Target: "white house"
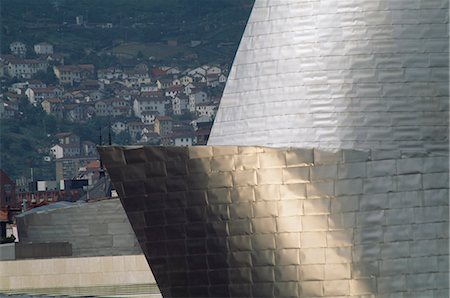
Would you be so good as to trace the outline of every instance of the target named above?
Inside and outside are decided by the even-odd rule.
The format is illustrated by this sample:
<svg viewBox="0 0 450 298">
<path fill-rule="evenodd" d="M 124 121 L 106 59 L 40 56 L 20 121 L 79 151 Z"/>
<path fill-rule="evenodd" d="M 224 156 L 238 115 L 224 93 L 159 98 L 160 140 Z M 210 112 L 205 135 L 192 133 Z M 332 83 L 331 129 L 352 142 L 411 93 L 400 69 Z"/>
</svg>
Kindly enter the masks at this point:
<svg viewBox="0 0 450 298">
<path fill-rule="evenodd" d="M 46 42 L 42 42 L 34 45 L 34 50 L 37 55 L 40 55 L 53 54 L 53 45 L 50 44 Z"/>
<path fill-rule="evenodd" d="M 30 79 L 34 75 L 39 72 L 46 72 L 48 67 L 48 63 L 47 61 L 31 59 L 13 59 L 7 62 L 6 73 L 9 77 L 24 78 Z"/>
<path fill-rule="evenodd" d="M 207 86 L 212 88 L 216 87 L 220 85 L 219 79 L 219 75 L 215 74 L 209 74 L 211 75 L 207 75 Z"/>
<path fill-rule="evenodd" d="M 221 74 L 221 72 L 222 72 L 220 68 L 215 66 L 210 66 L 212 67 L 207 68 L 206 75 L 217 75 L 217 76 Z"/>
<path fill-rule="evenodd" d="M 197 82 L 206 83 L 207 79 L 205 78 L 207 77 L 199 73 L 196 73 L 192 75 L 193 78 L 195 82 Z"/>
<path fill-rule="evenodd" d="M 182 94 L 178 95 L 172 99 L 172 110 L 174 115 L 180 115 L 184 113 L 184 111 L 188 110 L 189 99 L 186 95 Z"/>
<path fill-rule="evenodd" d="M 207 67 L 206 69 L 203 65 L 202 67 L 198 67 L 189 71 L 187 74 L 191 76 L 194 76 L 195 74 L 199 74 L 203 76 L 206 76 L 207 72 Z"/>
<path fill-rule="evenodd" d="M 196 106 L 199 104 L 207 102 L 207 93 L 203 91 L 195 91 L 189 95 L 189 111 L 191 112 L 195 112 L 196 110 Z"/>
<path fill-rule="evenodd" d="M 169 102 L 166 98 L 162 97 L 141 97 L 143 96 L 136 98 L 133 102 L 133 111 L 135 116 L 141 118 L 142 116 L 142 112 L 147 111 L 156 111 L 161 115 L 166 115 L 166 105 L 170 103 Z"/>
<path fill-rule="evenodd" d="M 27 50 L 26 47 L 25 43 L 19 41 L 15 41 L 10 44 L 10 50 L 13 55 L 25 56 Z"/>
<path fill-rule="evenodd" d="M 93 156 L 97 155 L 96 145 L 94 142 L 88 141 L 83 141 L 81 145 L 82 149 L 82 152 L 84 156 Z"/>
<path fill-rule="evenodd" d="M 165 71 L 167 73 L 165 74 L 176 75 L 178 74 L 182 71 L 178 70 L 180 69 L 176 67 L 172 67 L 170 68 Z"/>
<path fill-rule="evenodd" d="M 79 156 L 80 154 L 80 149 L 78 146 L 74 146 L 63 144 L 58 144 L 53 146 L 50 150 L 50 154 L 56 159 L 58 159 L 66 157 L 70 157 Z"/>
<path fill-rule="evenodd" d="M 87 79 L 94 78 L 95 74 L 96 74 L 94 65 L 90 64 L 81 64 L 77 65 L 64 65 L 54 66 L 53 69 L 55 75 L 58 79 L 61 84 L 69 84 L 73 85 L 75 82 L 79 83 L 83 79 Z"/>
<path fill-rule="evenodd" d="M 111 125 L 111 127 L 112 131 L 116 134 L 117 134 L 124 131 L 128 128 L 126 123 L 119 121 L 118 121 Z"/>
<path fill-rule="evenodd" d="M 187 131 L 186 132 L 182 131 L 183 132 L 175 132 L 170 136 L 171 142 L 172 140 L 172 145 L 177 146 L 192 146 L 196 144 L 196 137 L 195 132 Z"/>
<path fill-rule="evenodd" d="M 135 74 L 130 75 L 125 79 L 124 79 L 121 81 L 126 87 L 131 88 L 139 88 L 143 85 L 149 85 L 151 82 L 151 78 L 147 75 L 149 74 L 141 74 L 137 73 Z"/>
<path fill-rule="evenodd" d="M 166 88 L 164 91 L 165 96 L 167 97 L 171 97 L 173 98 L 184 91 L 184 87 L 182 86 L 173 86 Z"/>
<path fill-rule="evenodd" d="M 36 104 L 37 102 L 41 102 L 46 99 L 49 98 L 57 98 L 61 96 L 63 92 L 60 88 L 56 87 L 47 87 L 45 88 L 28 88 L 25 92 L 25 94 L 31 104 Z"/>
<path fill-rule="evenodd" d="M 227 80 L 227 76 L 223 74 L 222 73 L 219 77 L 219 81 L 221 84 L 225 84 Z"/>
<path fill-rule="evenodd" d="M 37 191 L 44 191 L 55 190 L 59 190 L 59 183 L 56 181 L 37 181 Z"/>
<path fill-rule="evenodd" d="M 19 82 L 17 83 L 13 83 L 9 88 L 8 86 L 8 91 L 14 93 L 18 94 L 22 94 L 23 90 L 25 90 L 29 87 L 29 83 L 27 82 Z"/>
<path fill-rule="evenodd" d="M 212 117 L 215 115 L 216 109 L 216 105 L 210 102 L 208 103 L 203 103 L 197 104 L 195 109 L 199 117 L 200 116 L 205 116 Z"/>
<path fill-rule="evenodd" d="M 99 100 L 94 103 L 95 112 L 96 116 L 112 116 L 113 114 L 114 107 L 112 105 L 110 100 Z"/>
<path fill-rule="evenodd" d="M 97 71 L 97 75 L 98 79 L 114 80 L 118 80 L 123 78 L 124 74 L 121 68 L 111 67 L 109 68 L 104 69 L 100 69 Z"/>
<path fill-rule="evenodd" d="M 191 76 L 185 75 L 183 76 L 179 79 L 182 85 L 186 86 L 193 82 L 193 78 Z"/>
<path fill-rule="evenodd" d="M 156 111 L 143 111 L 141 114 L 141 122 L 142 122 L 146 124 L 154 124 L 156 117 L 160 114 Z"/>
<path fill-rule="evenodd" d="M 14 107 L 14 103 L 10 101 L 8 101 L 2 98 L 0 98 L 0 119 L 12 119 L 16 116 L 18 109 L 19 108 Z"/>
<path fill-rule="evenodd" d="M 155 84 L 151 84 L 147 85 L 141 85 L 140 90 L 142 92 L 157 92 L 159 90 L 157 85 Z"/>
<path fill-rule="evenodd" d="M 184 87 L 184 92 L 186 95 L 190 95 L 192 93 L 192 89 L 193 90 L 196 88 L 194 84 L 190 83 Z"/>
</svg>

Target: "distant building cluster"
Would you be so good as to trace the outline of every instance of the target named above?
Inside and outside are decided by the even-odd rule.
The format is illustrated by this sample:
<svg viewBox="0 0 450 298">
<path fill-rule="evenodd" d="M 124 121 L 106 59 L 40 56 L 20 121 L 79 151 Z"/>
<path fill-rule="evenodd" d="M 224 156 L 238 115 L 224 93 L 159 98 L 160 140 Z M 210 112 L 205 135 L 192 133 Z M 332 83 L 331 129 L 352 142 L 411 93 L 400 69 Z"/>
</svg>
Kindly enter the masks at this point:
<svg viewBox="0 0 450 298">
<path fill-rule="evenodd" d="M 55 53 L 53 45 L 44 41 L 34 45 L 34 59 L 27 59 L 27 44 L 17 41 L 10 44 L 10 54 L 0 56 L 0 76 L 7 78 L 15 78 L 16 82 L 10 84 L 0 97 L 0 119 L 11 119 L 19 115 L 18 102 L 19 98 L 25 98 L 33 105 L 40 106 L 47 114 L 73 122 L 82 123 L 96 117 L 108 117 L 111 122 L 111 128 L 114 134 L 128 135 L 131 143 L 177 145 L 192 145 L 205 143 L 220 100 L 220 92 L 214 91 L 224 87 L 227 80 L 228 68 L 215 65 L 205 65 L 183 69 L 176 66 L 164 66 L 154 67 L 141 62 L 125 67 L 111 67 L 97 70 L 93 64 L 64 64 L 64 54 Z M 54 78 L 52 81 L 42 79 L 38 74 L 45 74 Z M 56 157 L 62 155 L 62 148 L 54 148 Z M 79 24 L 83 24 L 82 17 Z M 66 149 L 66 154 L 70 154 Z"/>
<path fill-rule="evenodd" d="M 36 107 L 41 107 L 45 113 L 58 119 L 80 124 L 102 117 L 109 127 L 102 127 L 103 131 L 109 130 L 112 139 L 107 140 L 107 136 L 103 134 L 103 145 L 107 142 L 129 144 L 190 146 L 206 144 L 219 103 L 222 90 L 227 80 L 228 71 L 227 67 L 216 65 L 195 65 L 184 69 L 175 65 L 167 66 L 156 66 L 138 61 L 134 64 L 125 66 L 115 66 L 99 69 L 92 64 L 66 64 L 65 58 L 67 54 L 57 52 L 52 44 L 45 42 L 30 45 L 17 41 L 10 44 L 10 54 L 0 55 L 0 78 L 5 82 L 0 93 L 0 119 L 13 120 L 23 114 L 20 102 L 28 102 Z M 102 170 L 96 148 L 101 133 L 95 131 L 95 142 L 85 139 L 76 131 L 59 130 L 55 135 L 49 135 L 50 142 L 39 150 L 45 162 L 55 162 L 55 181 L 36 181 L 33 177 L 20 179 L 15 181 L 2 172 L 2 177 L 0 209 L 7 207 L 22 209 L 26 209 L 57 201 L 75 201 L 86 195 L 88 189 L 95 188 L 101 179 Z M 81 16 L 78 20 L 80 26 L 85 26 L 86 22 Z"/>
</svg>

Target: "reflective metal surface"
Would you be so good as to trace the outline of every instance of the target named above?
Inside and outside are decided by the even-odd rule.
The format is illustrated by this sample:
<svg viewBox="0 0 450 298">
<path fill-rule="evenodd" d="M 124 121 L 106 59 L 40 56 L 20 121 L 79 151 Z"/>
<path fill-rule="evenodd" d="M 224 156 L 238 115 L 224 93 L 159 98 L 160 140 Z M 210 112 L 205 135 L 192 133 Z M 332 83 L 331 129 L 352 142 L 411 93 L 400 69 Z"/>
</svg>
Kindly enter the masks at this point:
<svg viewBox="0 0 450 298">
<path fill-rule="evenodd" d="M 210 137 L 209 145 L 291 146 L 297 149 L 282 149 L 258 147 L 218 146 L 186 148 L 162 147 L 104 147 L 99 150 L 163 295 L 167 297 L 449 297 L 448 227 L 448 0 L 430 0 L 256 0 L 233 65 Z"/>
<path fill-rule="evenodd" d="M 307 149 L 278 149 L 258 147 L 210 146 L 185 148 L 169 147 L 100 147 L 99 151 L 164 297 L 421 297 L 448 297 L 448 157 L 432 155 L 410 156 L 397 150 L 369 151 L 340 150 L 330 151 Z"/>
<path fill-rule="evenodd" d="M 313 148 L 342 148 L 365 149 L 383 148 L 425 150 L 448 150 L 448 60 L 448 9 L 449 1 L 442 0 L 256 0 L 232 67 L 209 140 L 208 145 L 246 145 L 306 147 Z"/>
</svg>

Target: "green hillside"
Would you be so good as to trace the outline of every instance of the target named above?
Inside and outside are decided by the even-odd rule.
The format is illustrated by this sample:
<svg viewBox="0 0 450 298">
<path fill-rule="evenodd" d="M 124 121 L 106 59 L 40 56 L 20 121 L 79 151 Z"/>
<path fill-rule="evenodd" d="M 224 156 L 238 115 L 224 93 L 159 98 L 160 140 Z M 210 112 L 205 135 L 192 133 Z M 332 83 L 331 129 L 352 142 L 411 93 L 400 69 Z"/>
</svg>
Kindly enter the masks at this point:
<svg viewBox="0 0 450 298">
<path fill-rule="evenodd" d="M 41 0 L 37 1 L 27 0 L 1 0 L 2 35 L 1 52 L 4 54 L 9 52 L 8 46 L 11 41 L 20 40 L 31 46 L 35 43 L 46 41 L 54 44 L 57 51 L 70 54 L 69 60 L 78 61 L 93 53 L 99 53 L 124 43 L 139 43 L 144 44 L 163 43 L 170 39 L 178 40 L 178 46 L 171 50 L 174 55 L 168 55 L 167 51 L 163 51 L 164 55 L 155 58 L 161 59 L 174 58 L 180 53 L 193 52 L 199 56 L 201 60 L 205 55 L 210 59 L 225 63 L 232 60 L 254 0 L 153 0 L 149 1 L 135 0 Z M 194 49 L 185 48 L 193 40 L 202 40 L 204 44 Z M 86 26 L 75 26 L 75 20 L 77 16 L 82 16 L 86 22 Z M 229 43 L 234 46 L 217 49 L 218 43 Z M 102 24 L 111 23 L 113 28 L 101 28 Z M 216 55 L 210 55 L 211 48 L 216 49 Z"/>
</svg>

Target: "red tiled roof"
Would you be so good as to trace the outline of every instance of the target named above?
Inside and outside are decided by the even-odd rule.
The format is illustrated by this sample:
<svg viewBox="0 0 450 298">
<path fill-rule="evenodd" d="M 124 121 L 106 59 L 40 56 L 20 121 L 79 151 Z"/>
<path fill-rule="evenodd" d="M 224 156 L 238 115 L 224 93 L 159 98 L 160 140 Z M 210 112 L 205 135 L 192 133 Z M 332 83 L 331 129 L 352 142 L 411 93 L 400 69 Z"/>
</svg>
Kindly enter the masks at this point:
<svg viewBox="0 0 450 298">
<path fill-rule="evenodd" d="M 189 137 L 193 137 L 197 134 L 195 132 L 191 131 L 177 131 L 179 132 L 174 132 L 168 137 L 172 138 L 176 138 Z"/>
<path fill-rule="evenodd" d="M 143 91 L 145 92 L 141 92 L 140 96 L 143 97 L 159 97 L 163 96 L 163 92 L 161 91 Z"/>
<path fill-rule="evenodd" d="M 158 97 L 149 97 L 141 96 L 136 99 L 139 101 L 164 101 L 168 100 L 166 98 L 162 96 Z"/>
<path fill-rule="evenodd" d="M 62 71 L 67 72 L 78 72 L 80 71 L 80 67 L 79 69 L 76 65 L 61 65 L 56 67 L 59 71 L 64 72 Z"/>
<path fill-rule="evenodd" d="M 95 68 L 93 64 L 81 64 L 79 65 L 78 66 L 78 67 L 84 70 L 94 70 Z"/>
<path fill-rule="evenodd" d="M 200 129 L 196 131 L 196 135 L 200 135 L 205 136 L 203 135 L 208 135 L 212 132 L 211 131 L 210 129 Z"/>
<path fill-rule="evenodd" d="M 43 100 L 46 101 L 50 103 L 61 103 L 62 101 L 61 99 L 57 98 L 50 98 Z"/>
<path fill-rule="evenodd" d="M 96 161 L 93 161 L 89 163 L 86 165 L 86 169 L 99 169 L 100 167 L 100 161 L 98 160 L 94 160 Z"/>
<path fill-rule="evenodd" d="M 8 210 L 0 210 L 0 222 L 7 222 L 8 220 Z"/>
<path fill-rule="evenodd" d="M 156 119 L 160 121 L 171 121 L 172 119 L 171 117 L 167 116 L 157 116 Z"/>
<path fill-rule="evenodd" d="M 159 112 L 155 111 L 144 111 L 140 114 L 145 115 L 159 115 Z"/>
<path fill-rule="evenodd" d="M 30 88 L 32 89 L 34 93 L 49 93 L 54 92 L 55 88 L 56 87 L 48 87 L 44 88 Z"/>
<path fill-rule="evenodd" d="M 155 68 L 151 70 L 152 75 L 155 76 L 163 76 L 167 73 L 163 70 L 158 68 Z"/>
<path fill-rule="evenodd" d="M 69 136 L 73 134 L 72 132 L 63 132 L 55 134 L 55 137 L 60 138 L 68 137 Z"/>
<path fill-rule="evenodd" d="M 171 86 L 167 88 L 166 87 L 166 91 L 180 91 L 184 89 L 184 86 Z"/>
</svg>

